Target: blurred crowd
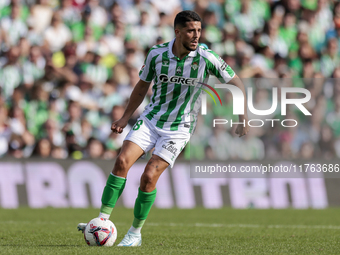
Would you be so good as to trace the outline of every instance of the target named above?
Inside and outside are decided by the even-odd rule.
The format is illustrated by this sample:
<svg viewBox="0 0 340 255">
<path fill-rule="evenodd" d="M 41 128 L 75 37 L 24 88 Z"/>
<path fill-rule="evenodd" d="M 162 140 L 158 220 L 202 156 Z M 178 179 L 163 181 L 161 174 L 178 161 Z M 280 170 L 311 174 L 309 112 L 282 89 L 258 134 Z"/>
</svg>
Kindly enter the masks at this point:
<svg viewBox="0 0 340 255">
<path fill-rule="evenodd" d="M 211 159 L 238 159 L 247 160 L 269 158 L 312 158 L 318 156 L 329 159 L 340 156 L 340 3 L 332 0 L 129 0 L 0 0 L 0 157 L 9 156 L 17 158 L 39 157 L 66 158 L 92 158 L 111 159 L 116 156 L 127 133 L 149 101 L 147 97 L 136 112 L 122 135 L 113 134 L 110 129 L 111 123 L 121 117 L 132 90 L 139 78 L 138 73 L 148 51 L 153 45 L 169 41 L 174 37 L 173 22 L 175 15 L 182 10 L 194 10 L 203 18 L 201 43 L 204 43 L 222 57 L 244 81 L 246 85 L 254 88 L 254 106 L 258 109 L 268 109 L 271 104 L 271 87 L 260 79 L 284 80 L 284 86 L 304 87 L 311 91 L 312 98 L 307 106 L 313 116 L 304 116 L 295 108 L 289 109 L 286 119 L 298 119 L 299 125 L 294 128 L 271 127 L 267 124 L 261 128 L 252 128 L 250 133 L 245 139 L 235 139 L 233 128 L 221 127 L 212 130 L 209 118 L 201 116 L 191 143 L 203 145 L 187 149 L 181 157 L 201 159 L 205 155 Z M 232 112 L 230 93 L 226 93 L 223 108 L 212 108 L 213 116 L 223 118 Z M 277 112 L 270 117 L 283 118 Z"/>
</svg>

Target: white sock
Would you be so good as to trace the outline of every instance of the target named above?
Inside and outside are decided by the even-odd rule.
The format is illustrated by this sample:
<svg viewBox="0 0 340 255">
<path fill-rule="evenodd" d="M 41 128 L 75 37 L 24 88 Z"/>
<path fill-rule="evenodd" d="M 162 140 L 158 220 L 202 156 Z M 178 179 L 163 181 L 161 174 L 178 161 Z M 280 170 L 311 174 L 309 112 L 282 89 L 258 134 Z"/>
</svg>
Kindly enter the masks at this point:
<svg viewBox="0 0 340 255">
<path fill-rule="evenodd" d="M 129 230 L 131 232 L 135 234 L 141 234 L 141 229 L 143 228 L 139 227 L 140 228 L 136 228 L 132 226 L 131 227 Z"/>
<path fill-rule="evenodd" d="M 109 219 L 110 215 L 109 214 L 101 213 L 101 211 L 98 217 L 99 218 Z"/>
</svg>

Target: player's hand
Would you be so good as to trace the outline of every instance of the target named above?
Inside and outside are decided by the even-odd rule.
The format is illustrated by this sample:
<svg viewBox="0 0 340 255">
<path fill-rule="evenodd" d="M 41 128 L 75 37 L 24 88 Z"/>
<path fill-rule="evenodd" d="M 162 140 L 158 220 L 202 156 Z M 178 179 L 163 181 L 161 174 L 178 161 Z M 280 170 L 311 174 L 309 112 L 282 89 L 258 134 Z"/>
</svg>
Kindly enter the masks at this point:
<svg viewBox="0 0 340 255">
<path fill-rule="evenodd" d="M 235 133 L 241 137 L 247 134 L 249 130 L 248 122 L 248 118 L 247 117 L 243 117 L 245 118 L 241 118 L 243 119 L 238 122 L 243 122 L 243 121 L 245 122 L 245 126 L 242 124 L 238 124 L 237 128 L 236 129 Z"/>
<path fill-rule="evenodd" d="M 113 122 L 111 126 L 111 128 L 112 132 L 116 133 L 120 133 L 119 134 L 123 132 L 123 129 L 127 126 L 128 122 L 128 120 L 126 120 L 122 118 L 118 120 Z"/>
</svg>

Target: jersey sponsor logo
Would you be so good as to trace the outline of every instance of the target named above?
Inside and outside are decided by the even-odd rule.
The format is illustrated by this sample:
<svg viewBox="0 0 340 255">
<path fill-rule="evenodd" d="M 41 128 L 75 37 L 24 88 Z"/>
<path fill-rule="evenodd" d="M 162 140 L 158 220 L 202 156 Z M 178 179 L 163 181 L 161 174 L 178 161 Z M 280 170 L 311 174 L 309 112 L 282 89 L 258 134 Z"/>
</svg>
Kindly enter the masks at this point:
<svg viewBox="0 0 340 255">
<path fill-rule="evenodd" d="M 171 141 L 167 142 L 168 143 L 162 145 L 162 149 L 163 148 L 167 150 L 174 155 L 176 155 L 176 154 L 178 150 L 174 145 L 176 144 L 176 143 L 172 141 Z"/>
<path fill-rule="evenodd" d="M 204 86 L 208 88 L 217 96 L 219 100 L 221 105 L 222 105 L 222 102 L 220 97 L 215 89 L 209 85 L 198 81 L 198 79 L 194 78 L 186 78 L 178 76 L 174 76 L 168 77 L 168 76 L 164 74 L 160 74 L 158 77 L 158 80 L 163 83 L 175 83 L 183 85 L 194 86 Z M 199 89 L 201 89 L 207 93 L 213 100 L 216 106 L 216 102 L 213 96 L 207 89 L 201 88 Z"/>
<path fill-rule="evenodd" d="M 158 77 L 158 80 L 163 83 L 178 83 L 184 85 L 196 85 L 198 81 L 198 79 L 194 78 L 187 78 L 178 76 L 174 76 L 168 77 L 168 76 L 164 74 L 160 74 Z"/>
<path fill-rule="evenodd" d="M 196 62 L 194 62 L 191 66 L 193 70 L 196 70 L 198 67 L 198 63 Z"/>
</svg>

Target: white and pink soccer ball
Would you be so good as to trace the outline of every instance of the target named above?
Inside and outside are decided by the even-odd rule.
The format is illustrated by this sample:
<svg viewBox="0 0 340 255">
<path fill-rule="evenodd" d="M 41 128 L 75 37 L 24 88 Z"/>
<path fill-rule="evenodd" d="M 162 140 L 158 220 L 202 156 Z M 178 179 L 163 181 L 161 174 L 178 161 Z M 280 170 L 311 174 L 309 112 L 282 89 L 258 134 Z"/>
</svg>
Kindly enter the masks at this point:
<svg viewBox="0 0 340 255">
<path fill-rule="evenodd" d="M 117 230 L 114 224 L 109 220 L 102 218 L 93 218 L 87 225 L 84 232 L 84 236 L 86 243 L 90 246 L 113 246 L 116 240 L 117 236 Z"/>
</svg>

